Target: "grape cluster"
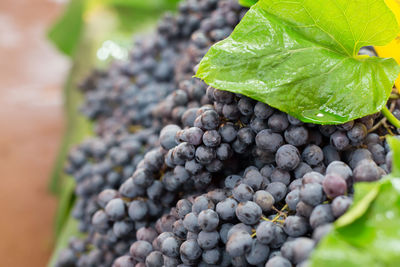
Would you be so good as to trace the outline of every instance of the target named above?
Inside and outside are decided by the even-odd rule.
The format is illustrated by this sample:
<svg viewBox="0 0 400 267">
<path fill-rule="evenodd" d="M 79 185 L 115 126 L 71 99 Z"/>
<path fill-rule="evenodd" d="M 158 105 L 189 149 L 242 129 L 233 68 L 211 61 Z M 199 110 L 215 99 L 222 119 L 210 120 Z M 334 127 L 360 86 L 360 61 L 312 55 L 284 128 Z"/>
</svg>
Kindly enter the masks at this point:
<svg viewBox="0 0 400 267">
<path fill-rule="evenodd" d="M 71 151 L 66 169 L 75 179 L 77 200 L 73 212 L 81 231 L 87 234 L 85 239 L 71 238 L 69 246 L 58 255 L 57 267 L 111 266 L 115 267 L 198 266 L 306 266 L 309 254 L 331 227 L 333 222 L 345 212 L 352 203 L 353 184 L 362 181 L 376 181 L 391 170 L 391 153 L 382 135 L 392 131 L 385 123 L 380 113 L 375 114 L 340 125 L 315 125 L 302 122 L 265 104 L 241 95 L 215 89 L 198 80 L 191 78 L 199 61 L 213 43 L 228 36 L 246 11 L 234 0 L 188 0 L 181 3 L 177 16 L 167 15 L 160 23 L 156 35 L 137 44 L 128 62 L 113 64 L 107 72 L 96 71 L 81 85 L 86 99 L 81 111 L 95 121 L 97 137 L 84 142 Z M 393 100 L 390 104 L 395 116 L 400 104 Z M 372 53 L 367 49 L 362 53 Z"/>
<path fill-rule="evenodd" d="M 254 166 L 247 167 L 238 175 L 227 176 L 219 188 L 210 189 L 207 194 L 193 195 L 179 200 L 169 213 L 168 219 L 156 221 L 155 228 L 146 229 L 150 234 L 137 236 L 137 241 L 130 246 L 129 255 L 122 256 L 115 261 L 114 266 L 149 266 L 153 267 L 170 266 L 295 266 L 306 266 L 308 256 L 319 241 L 332 227 L 332 222 L 342 215 L 352 203 L 352 199 L 348 193 L 352 187 L 346 183 L 354 178 L 352 169 L 343 161 L 332 161 L 328 166 L 326 176 L 316 172 L 308 172 L 301 178 L 295 179 L 287 185 L 280 182 L 272 182 L 264 175 L 271 171 L 269 164 L 260 169 Z"/>
<path fill-rule="evenodd" d="M 150 129 L 144 129 L 131 134 L 124 134 L 119 136 L 105 137 L 98 137 L 86 140 L 77 147 L 70 151 L 66 168 L 66 172 L 73 176 L 76 182 L 75 194 L 78 198 L 72 213 L 75 218 L 79 220 L 79 227 L 81 232 L 87 232 L 91 226 L 91 218 L 94 213 L 99 207 L 98 194 L 104 189 L 118 189 L 123 182 L 132 176 L 138 163 L 142 160 L 143 154 L 158 145 L 158 136 Z"/>
<path fill-rule="evenodd" d="M 156 222 L 155 229 L 159 235 L 150 240 L 138 240 L 131 245 L 130 254 L 118 259 L 115 266 L 126 266 L 119 262 L 129 261 L 132 265 L 161 266 L 249 266 L 263 264 L 267 266 L 281 266 L 276 264 L 306 264 L 307 257 L 315 245 L 330 228 L 330 224 L 345 212 L 352 203 L 352 187 L 355 182 L 377 180 L 389 171 L 390 165 L 387 146 L 377 134 L 368 132 L 368 121 L 374 121 L 376 115 L 337 126 L 321 126 L 305 124 L 262 103 L 254 101 L 242 96 L 208 88 L 208 95 L 215 104 L 198 108 L 194 122 L 183 129 L 176 125 L 167 125 L 160 133 L 160 145 L 169 151 L 165 155 L 165 164 L 170 168 L 186 169 L 184 181 L 194 180 L 193 192 L 209 192 L 199 196 L 193 195 L 178 201 L 175 208 Z M 171 181 L 161 180 L 165 187 L 180 191 L 177 195 L 184 195 L 187 191 L 179 189 L 179 177 L 175 176 Z M 230 168 L 230 157 L 241 158 L 244 168 L 238 174 L 234 174 L 234 168 Z M 217 152 L 222 145 L 229 156 L 221 158 Z M 237 111 L 223 112 L 227 105 L 237 107 Z M 213 108 L 223 103 L 219 113 Z M 234 229 L 228 236 L 224 236 L 230 229 Z M 251 123 L 260 120 L 256 127 Z M 227 175 L 225 179 L 221 179 L 221 175 Z"/>
</svg>

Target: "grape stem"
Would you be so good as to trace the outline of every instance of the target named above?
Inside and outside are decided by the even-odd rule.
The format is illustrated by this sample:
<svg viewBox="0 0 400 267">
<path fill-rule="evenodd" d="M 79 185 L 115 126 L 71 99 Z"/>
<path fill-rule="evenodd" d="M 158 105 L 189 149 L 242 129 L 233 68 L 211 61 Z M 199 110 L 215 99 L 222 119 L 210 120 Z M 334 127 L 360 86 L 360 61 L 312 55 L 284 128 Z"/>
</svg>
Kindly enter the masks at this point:
<svg viewBox="0 0 400 267">
<path fill-rule="evenodd" d="M 400 122 L 389 110 L 386 106 L 382 109 L 381 113 L 382 111 L 382 113 L 387 119 L 391 124 L 397 128 L 400 128 Z"/>
</svg>

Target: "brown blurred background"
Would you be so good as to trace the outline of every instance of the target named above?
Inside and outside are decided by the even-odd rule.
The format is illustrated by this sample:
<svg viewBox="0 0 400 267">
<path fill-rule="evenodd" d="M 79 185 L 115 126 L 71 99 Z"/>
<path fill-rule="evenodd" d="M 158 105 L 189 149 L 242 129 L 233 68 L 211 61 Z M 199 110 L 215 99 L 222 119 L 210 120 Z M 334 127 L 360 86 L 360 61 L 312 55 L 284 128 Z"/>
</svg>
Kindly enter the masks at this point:
<svg viewBox="0 0 400 267">
<path fill-rule="evenodd" d="M 48 188 L 49 177 L 60 143 L 63 131 L 62 88 L 68 69 L 68 60 L 59 53 L 46 39 L 46 31 L 62 10 L 63 4 L 54 0 L 0 0 L 0 7 L 0 180 L 0 266 L 14 267 L 27 266 L 46 266 L 52 247 L 54 213 L 56 208 L 56 198 L 49 193 Z"/>
</svg>

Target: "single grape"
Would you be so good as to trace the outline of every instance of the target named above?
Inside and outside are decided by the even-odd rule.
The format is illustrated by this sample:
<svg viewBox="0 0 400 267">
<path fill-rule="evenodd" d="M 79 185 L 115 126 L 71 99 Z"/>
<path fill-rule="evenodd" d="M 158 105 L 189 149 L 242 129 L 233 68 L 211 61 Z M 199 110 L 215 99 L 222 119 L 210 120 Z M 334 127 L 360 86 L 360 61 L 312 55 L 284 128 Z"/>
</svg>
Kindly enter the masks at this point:
<svg viewBox="0 0 400 267">
<path fill-rule="evenodd" d="M 334 220 L 334 214 L 333 216 L 331 205 L 327 204 L 322 204 L 315 207 L 310 216 L 310 224 L 313 229 L 314 229 L 319 226 L 324 224 L 333 222 Z"/>
<path fill-rule="evenodd" d="M 217 246 L 217 245 L 219 241 L 219 233 L 216 231 L 208 232 L 204 231 L 200 231 L 197 238 L 197 242 L 202 249 L 211 249 Z"/>
<path fill-rule="evenodd" d="M 256 239 L 253 239 L 251 248 L 249 252 L 245 255 L 247 262 L 252 265 L 256 265 L 264 263 L 268 258 L 269 254 L 269 247 L 266 245 L 260 242 Z"/>
<path fill-rule="evenodd" d="M 233 219 L 234 217 L 235 219 L 235 211 L 237 206 L 237 202 L 234 199 L 230 198 L 226 198 L 226 199 L 216 204 L 216 211 L 221 219 L 224 220 L 228 221 Z"/>
<path fill-rule="evenodd" d="M 291 145 L 287 144 L 289 145 L 284 145 L 282 146 L 277 150 L 275 160 L 278 167 L 284 170 L 291 171 L 293 170 L 299 165 L 300 161 L 300 155 L 298 150 L 295 146 Z"/>
<path fill-rule="evenodd" d="M 233 196 L 237 201 L 242 202 L 250 200 L 254 199 L 253 198 L 254 190 L 248 185 L 243 183 L 239 183 L 241 184 L 236 185 L 232 191 Z"/>
<path fill-rule="evenodd" d="M 276 152 L 280 146 L 281 147 L 283 144 L 283 139 L 281 135 L 276 133 L 271 132 L 268 128 L 257 133 L 255 140 L 257 147 L 273 152 Z"/>
<path fill-rule="evenodd" d="M 269 184 L 268 185 L 266 191 L 268 191 L 274 198 L 275 202 L 279 202 L 280 201 L 285 197 L 287 190 L 287 188 L 285 184 L 278 182 L 273 182 Z"/>
<path fill-rule="evenodd" d="M 294 146 L 301 146 L 306 144 L 308 140 L 308 130 L 303 126 L 289 126 L 288 129 L 285 130 L 284 135 L 286 142 Z"/>
<path fill-rule="evenodd" d="M 239 220 L 244 223 L 249 225 L 253 225 L 254 224 L 260 219 L 262 212 L 261 208 L 254 202 L 250 201 L 245 201 L 247 202 L 243 202 L 239 203 L 236 209 L 236 215 Z"/>
<path fill-rule="evenodd" d="M 324 155 L 322 150 L 319 146 L 315 145 L 308 145 L 303 151 L 302 153 L 302 157 L 305 162 L 312 166 L 315 166 L 322 162 L 324 158 Z"/>
<path fill-rule="evenodd" d="M 299 188 L 291 190 L 286 196 L 285 199 L 286 204 L 287 204 L 289 209 L 292 210 L 296 210 L 297 203 L 300 201 L 300 190 Z"/>
<path fill-rule="evenodd" d="M 216 230 L 216 229 L 218 226 L 219 222 L 219 218 L 218 214 L 214 210 L 208 209 L 200 212 L 198 218 L 198 223 L 202 230 L 210 232 Z"/>
<path fill-rule="evenodd" d="M 253 197 L 253 201 L 261 208 L 263 212 L 269 212 L 272 208 L 275 202 L 273 195 L 267 191 L 263 190 L 258 190 L 260 191 L 256 191 Z"/>
<path fill-rule="evenodd" d="M 245 231 L 238 231 L 234 233 L 233 233 L 228 240 L 226 247 L 227 252 L 233 257 L 241 256 L 247 253 L 251 250 L 252 244 L 253 243 L 250 234 Z"/>
<path fill-rule="evenodd" d="M 330 138 L 331 144 L 333 146 L 339 151 L 344 150 L 347 148 L 350 142 L 345 133 L 340 131 L 336 131 L 336 132 L 332 134 Z"/>
<path fill-rule="evenodd" d="M 322 183 L 323 189 L 328 198 L 332 199 L 338 196 L 340 196 L 346 194 L 347 190 L 347 184 L 344 178 L 343 178 L 335 173 L 330 173 L 325 176 L 325 178 Z"/>
<path fill-rule="evenodd" d="M 180 248 L 180 252 L 182 256 L 186 258 L 191 260 L 195 260 L 201 257 L 202 253 L 202 250 L 198 244 L 196 240 L 190 239 L 181 244 Z"/>
<path fill-rule="evenodd" d="M 319 204 L 324 200 L 323 189 L 322 185 L 318 183 L 308 183 L 303 186 L 300 190 L 300 200 L 309 205 L 314 206 L 318 205 Z"/>
<path fill-rule="evenodd" d="M 147 256 L 153 251 L 153 247 L 152 246 L 149 242 L 145 241 L 135 241 L 130 248 L 130 253 L 133 258 L 138 261 L 143 262 L 144 262 Z"/>
<path fill-rule="evenodd" d="M 298 237 L 303 235 L 307 233 L 308 229 L 308 222 L 303 217 L 297 216 L 288 216 L 285 220 L 283 227 L 286 233 L 290 236 L 294 237 Z"/>
<path fill-rule="evenodd" d="M 283 257 L 279 256 L 275 256 L 271 258 L 270 258 L 266 264 L 265 267 L 291 267 L 292 265 L 290 261 Z"/>
</svg>

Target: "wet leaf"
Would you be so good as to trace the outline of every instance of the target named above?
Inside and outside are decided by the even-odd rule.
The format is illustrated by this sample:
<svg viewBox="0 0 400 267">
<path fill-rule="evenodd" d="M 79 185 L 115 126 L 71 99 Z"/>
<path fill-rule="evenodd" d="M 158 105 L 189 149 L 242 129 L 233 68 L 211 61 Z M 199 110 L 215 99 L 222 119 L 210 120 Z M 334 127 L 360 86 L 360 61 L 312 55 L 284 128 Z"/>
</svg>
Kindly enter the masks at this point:
<svg viewBox="0 0 400 267">
<path fill-rule="evenodd" d="M 390 94 L 394 81 L 400 70 L 394 59 L 360 57 L 356 55 L 362 46 L 388 44 L 399 32 L 399 27 L 393 14 L 383 1 L 363 0 L 352 1 L 336 0 L 325 1 L 299 0 L 284 1 L 272 0 L 262 0 L 253 6 L 228 38 L 212 46 L 200 64 L 196 76 L 215 88 L 243 94 L 272 106 L 304 121 L 323 124 L 343 123 L 347 121 L 377 112 L 383 108 Z"/>
</svg>

